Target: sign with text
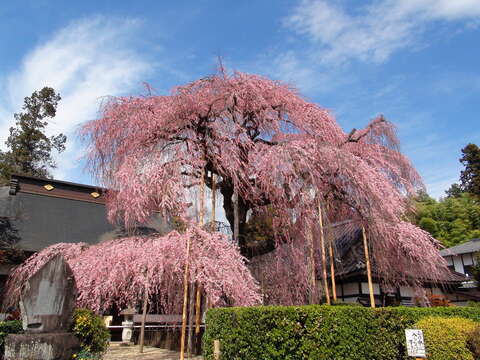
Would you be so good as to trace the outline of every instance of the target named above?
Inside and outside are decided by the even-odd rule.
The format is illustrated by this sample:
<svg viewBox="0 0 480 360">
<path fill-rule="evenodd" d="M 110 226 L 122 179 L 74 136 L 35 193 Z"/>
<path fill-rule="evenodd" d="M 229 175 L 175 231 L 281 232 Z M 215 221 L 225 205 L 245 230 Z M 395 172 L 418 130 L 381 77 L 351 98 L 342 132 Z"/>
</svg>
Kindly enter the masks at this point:
<svg viewBox="0 0 480 360">
<path fill-rule="evenodd" d="M 426 358 L 426 353 L 424 339 L 422 330 L 414 329 L 406 329 L 405 332 L 406 337 L 407 349 L 408 356 L 419 358 Z"/>
</svg>

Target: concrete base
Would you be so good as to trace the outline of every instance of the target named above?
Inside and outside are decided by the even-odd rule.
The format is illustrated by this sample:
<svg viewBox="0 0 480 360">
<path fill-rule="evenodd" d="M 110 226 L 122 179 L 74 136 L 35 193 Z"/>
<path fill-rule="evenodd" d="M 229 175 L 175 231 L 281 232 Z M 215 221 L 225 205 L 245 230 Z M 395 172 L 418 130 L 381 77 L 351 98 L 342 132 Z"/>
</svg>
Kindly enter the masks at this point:
<svg viewBox="0 0 480 360">
<path fill-rule="evenodd" d="M 4 360 L 72 360 L 72 355 L 80 351 L 80 343 L 76 336 L 72 333 L 43 333 L 41 334 L 22 334 L 8 335 L 5 342 L 5 351 Z"/>
</svg>

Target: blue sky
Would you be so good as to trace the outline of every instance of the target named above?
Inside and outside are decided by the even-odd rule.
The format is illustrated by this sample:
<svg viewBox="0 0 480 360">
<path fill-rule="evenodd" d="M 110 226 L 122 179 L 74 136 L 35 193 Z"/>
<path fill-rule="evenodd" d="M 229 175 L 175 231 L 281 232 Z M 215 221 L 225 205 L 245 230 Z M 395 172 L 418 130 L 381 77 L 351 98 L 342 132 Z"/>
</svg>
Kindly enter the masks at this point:
<svg viewBox="0 0 480 360">
<path fill-rule="evenodd" d="M 0 141 L 2 146 L 13 120 L 13 113 L 19 111 L 24 97 L 44 86 L 53 86 L 63 96 L 55 122 L 48 127 L 50 132 L 64 131 L 69 137 L 67 151 L 58 157 L 59 168 L 53 172 L 56 178 L 78 182 L 93 183 L 81 160 L 83 144 L 74 136 L 78 125 L 95 117 L 102 97 L 110 95 L 140 94 L 146 81 L 162 94 L 172 87 L 213 73 L 219 55 L 229 68 L 260 74 L 292 83 L 310 100 L 330 109 L 346 131 L 364 125 L 372 118 L 381 113 L 398 126 L 403 151 L 409 156 L 423 177 L 430 193 L 438 198 L 452 182 L 457 181 L 461 166 L 458 161 L 460 149 L 469 142 L 480 144 L 479 118 L 480 102 L 480 0 L 384 0 L 366 1 L 342 0 L 296 1 L 292 0 L 260 1 L 81 1 L 76 2 L 31 0 L 3 3 L 0 9 Z"/>
</svg>

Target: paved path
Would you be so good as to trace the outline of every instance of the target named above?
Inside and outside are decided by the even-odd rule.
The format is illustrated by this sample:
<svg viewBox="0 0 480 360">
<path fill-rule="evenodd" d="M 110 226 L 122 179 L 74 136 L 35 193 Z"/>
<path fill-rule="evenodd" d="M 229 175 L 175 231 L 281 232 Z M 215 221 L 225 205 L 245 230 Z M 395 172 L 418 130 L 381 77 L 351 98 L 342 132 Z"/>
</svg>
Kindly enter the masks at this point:
<svg viewBox="0 0 480 360">
<path fill-rule="evenodd" d="M 138 346 L 121 346 L 117 343 L 112 343 L 109 348 L 106 355 L 105 354 L 104 360 L 172 360 L 179 360 L 179 353 L 172 351 L 157 348 L 149 347 L 144 347 L 144 353 L 140 355 Z M 197 360 L 202 360 L 201 356 L 190 358 Z"/>
</svg>

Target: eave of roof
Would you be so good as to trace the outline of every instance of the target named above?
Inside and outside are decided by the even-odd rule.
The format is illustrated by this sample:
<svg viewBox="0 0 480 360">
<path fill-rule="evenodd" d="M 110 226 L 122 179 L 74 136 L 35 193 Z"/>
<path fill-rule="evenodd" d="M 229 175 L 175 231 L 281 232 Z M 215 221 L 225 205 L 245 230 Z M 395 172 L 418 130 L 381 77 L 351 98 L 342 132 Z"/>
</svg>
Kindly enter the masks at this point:
<svg viewBox="0 0 480 360">
<path fill-rule="evenodd" d="M 15 174 L 11 176 L 9 194 L 14 195 L 18 192 L 28 193 L 45 196 L 69 199 L 73 200 L 82 201 L 100 204 L 105 204 L 105 199 L 106 189 L 94 186 L 50 179 Z M 51 185 L 51 189 L 47 187 Z"/>
<path fill-rule="evenodd" d="M 93 185 L 77 183 L 60 180 L 45 178 L 29 176 L 17 174 L 13 174 L 12 173 L 11 178 L 23 179 L 26 179 L 43 182 L 47 182 L 51 183 L 60 184 L 73 187 L 78 187 L 86 189 L 97 190 L 101 190 L 105 191 L 106 189 L 105 188 Z"/>
<path fill-rule="evenodd" d="M 471 241 L 460 244 L 446 249 L 441 250 L 440 253 L 443 256 L 461 255 L 462 254 L 479 252 L 480 250 L 480 238 L 476 238 L 478 239 L 472 239 Z"/>
</svg>

